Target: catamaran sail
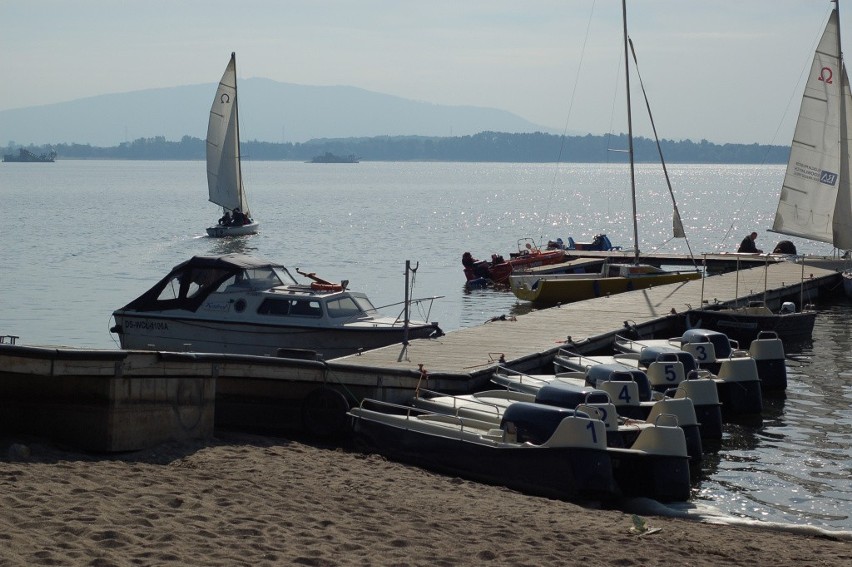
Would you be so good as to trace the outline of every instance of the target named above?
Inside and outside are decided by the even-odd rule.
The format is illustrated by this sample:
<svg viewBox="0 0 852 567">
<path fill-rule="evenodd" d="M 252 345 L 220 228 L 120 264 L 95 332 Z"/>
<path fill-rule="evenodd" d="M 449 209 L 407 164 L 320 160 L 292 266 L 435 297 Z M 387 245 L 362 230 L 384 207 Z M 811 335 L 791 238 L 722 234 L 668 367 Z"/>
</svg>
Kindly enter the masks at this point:
<svg viewBox="0 0 852 567">
<path fill-rule="evenodd" d="M 784 234 L 828 243 L 839 249 L 852 251 L 852 201 L 850 187 L 852 180 L 849 139 L 852 98 L 846 69 L 842 59 L 838 7 L 834 6 L 816 51 L 806 85 L 792 144 L 790 156 L 772 230 Z"/>
<path fill-rule="evenodd" d="M 210 236 L 220 236 L 256 233 L 258 224 L 250 220 L 251 215 L 241 177 L 236 69 L 235 54 L 231 53 L 231 58 L 221 79 L 210 110 L 207 137 L 207 170 L 209 197 L 210 201 L 221 206 L 225 212 L 240 210 L 249 222 L 224 225 L 208 228 L 207 231 Z"/>
</svg>

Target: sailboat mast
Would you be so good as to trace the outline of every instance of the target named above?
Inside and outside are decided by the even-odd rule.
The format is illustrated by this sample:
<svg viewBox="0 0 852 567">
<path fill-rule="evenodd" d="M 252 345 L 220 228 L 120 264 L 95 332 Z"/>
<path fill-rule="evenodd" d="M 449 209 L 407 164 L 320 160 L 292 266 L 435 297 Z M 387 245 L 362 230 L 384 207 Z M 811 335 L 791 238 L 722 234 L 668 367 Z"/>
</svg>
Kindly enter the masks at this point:
<svg viewBox="0 0 852 567">
<path fill-rule="evenodd" d="M 839 10 L 839 0 L 831 0 L 835 5 L 834 9 L 837 14 L 838 25 L 836 31 L 837 45 L 839 57 L 842 67 L 843 65 L 843 56 L 841 38 L 841 30 Z"/>
<path fill-rule="evenodd" d="M 234 109 L 235 113 L 234 118 L 235 122 L 234 126 L 236 131 L 236 170 L 239 187 L 238 188 L 241 211 L 250 218 L 251 214 L 245 201 L 242 183 L 241 164 L 241 155 L 239 125 L 239 109 L 236 64 L 235 52 L 232 52 L 232 59 L 234 63 Z"/>
<path fill-rule="evenodd" d="M 842 48 L 839 8 L 839 0 L 833 0 L 838 23 L 836 33 L 837 49 L 841 79 L 839 102 L 840 134 L 840 165 L 838 189 L 832 220 L 832 243 L 836 248 L 848 250 L 852 241 L 850 234 L 852 215 L 852 199 L 850 199 L 850 190 L 852 169 L 850 165 L 849 130 L 848 115 L 850 111 L 849 104 L 849 81 Z"/>
<path fill-rule="evenodd" d="M 635 179 L 634 154 L 633 142 L 632 117 L 630 90 L 629 54 L 628 47 L 627 19 L 626 0 L 622 0 L 624 55 L 627 112 L 628 134 L 628 149 L 630 169 L 630 180 L 632 204 L 633 229 L 634 251 L 634 262 L 638 264 L 640 251 L 639 252 Z"/>
</svg>

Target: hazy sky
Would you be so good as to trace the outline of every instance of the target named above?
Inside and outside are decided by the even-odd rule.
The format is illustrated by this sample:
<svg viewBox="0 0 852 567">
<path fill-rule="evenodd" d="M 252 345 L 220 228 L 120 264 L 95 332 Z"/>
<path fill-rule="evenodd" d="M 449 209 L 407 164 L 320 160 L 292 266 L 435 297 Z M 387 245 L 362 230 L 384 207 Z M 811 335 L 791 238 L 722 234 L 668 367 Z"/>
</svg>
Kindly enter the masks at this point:
<svg viewBox="0 0 852 567">
<path fill-rule="evenodd" d="M 0 110 L 61 102 L 94 95 L 218 81 L 232 50 L 237 52 L 239 78 L 260 77 L 302 85 L 347 85 L 437 104 L 486 106 L 506 110 L 558 131 L 603 133 L 625 131 L 622 99 L 615 94 L 623 89 L 620 0 L 236 0 L 38 0 L 0 0 Z M 803 86 L 802 79 L 831 6 L 829 0 L 628 0 L 628 23 L 661 137 L 728 142 L 789 144 Z M 852 43 L 852 4 L 840 5 L 846 45 Z M 649 132 L 637 118 L 637 133 Z M 641 103 L 637 87 L 633 102 Z"/>
</svg>

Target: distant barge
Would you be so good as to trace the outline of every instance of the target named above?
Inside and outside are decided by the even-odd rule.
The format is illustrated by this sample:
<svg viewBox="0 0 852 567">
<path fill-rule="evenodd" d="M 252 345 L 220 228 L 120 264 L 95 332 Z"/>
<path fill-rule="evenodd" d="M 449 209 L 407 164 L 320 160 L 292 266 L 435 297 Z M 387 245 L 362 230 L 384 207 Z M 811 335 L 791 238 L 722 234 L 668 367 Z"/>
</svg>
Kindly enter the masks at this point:
<svg viewBox="0 0 852 567">
<path fill-rule="evenodd" d="M 12 154 L 5 154 L 3 160 L 5 162 L 20 162 L 43 163 L 50 163 L 54 162 L 57 154 L 52 149 L 50 152 L 37 155 L 21 147 L 18 155 Z"/>
<path fill-rule="evenodd" d="M 353 154 L 345 156 L 341 156 L 328 152 L 325 153 L 325 154 L 313 157 L 309 163 L 359 163 L 359 158 Z"/>
</svg>

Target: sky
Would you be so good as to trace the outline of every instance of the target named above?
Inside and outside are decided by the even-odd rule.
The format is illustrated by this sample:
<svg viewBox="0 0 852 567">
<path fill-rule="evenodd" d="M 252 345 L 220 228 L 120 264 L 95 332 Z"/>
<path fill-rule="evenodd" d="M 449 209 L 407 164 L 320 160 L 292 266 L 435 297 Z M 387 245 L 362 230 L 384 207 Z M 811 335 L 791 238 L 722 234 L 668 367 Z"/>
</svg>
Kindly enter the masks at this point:
<svg viewBox="0 0 852 567">
<path fill-rule="evenodd" d="M 258 77 L 302 85 L 345 85 L 435 104 L 483 106 L 506 110 L 556 132 L 601 134 L 626 131 L 621 4 L 620 0 L 241 0 L 237 2 L 220 0 L 0 0 L 0 110 L 43 105 L 98 95 L 217 81 L 232 51 L 237 53 L 239 79 Z M 660 137 L 730 143 L 790 144 L 806 72 L 832 4 L 827 0 L 628 0 L 628 27 Z M 841 24 L 849 23 L 843 45 L 852 45 L 852 5 L 841 5 Z M 631 80 L 635 116 L 642 102 L 635 75 Z M 635 118 L 637 135 L 650 135 L 648 121 Z"/>
</svg>

